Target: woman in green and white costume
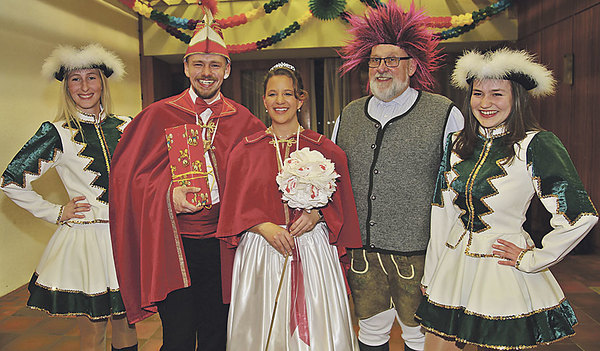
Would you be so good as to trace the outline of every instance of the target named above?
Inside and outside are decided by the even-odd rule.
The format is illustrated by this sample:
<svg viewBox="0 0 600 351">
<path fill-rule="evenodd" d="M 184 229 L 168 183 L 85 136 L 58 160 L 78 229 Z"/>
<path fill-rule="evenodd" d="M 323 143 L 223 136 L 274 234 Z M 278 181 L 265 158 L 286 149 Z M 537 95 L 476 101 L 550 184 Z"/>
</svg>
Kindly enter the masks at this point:
<svg viewBox="0 0 600 351">
<path fill-rule="evenodd" d="M 81 339 L 81 350 L 105 350 L 105 336 L 107 321 L 111 318 L 113 350 L 138 350 L 135 326 L 128 325 L 115 270 L 109 229 L 108 188 L 111 156 L 122 133 L 131 118 L 112 115 L 107 77 L 121 77 L 125 71 L 120 59 L 97 44 L 92 44 L 79 49 L 67 46 L 57 48 L 45 62 L 42 69 L 43 76 L 62 82 L 59 111 L 55 123 L 44 122 L 33 137 L 27 142 L 10 163 L 0 179 L 0 189 L 17 204 L 37 217 L 59 225 L 47 246 L 29 284 L 30 297 L 27 303 L 29 307 L 45 311 L 52 315 L 78 316 Z M 52 167 L 56 168 L 71 200 L 63 206 L 45 200 L 32 189 L 31 182 L 37 179 Z"/>
<path fill-rule="evenodd" d="M 465 107 L 465 129 L 449 137 L 439 174 L 432 206 L 431 237 L 426 256 L 425 272 L 422 282 L 425 297 L 415 315 L 427 332 L 425 350 L 456 350 L 467 344 L 479 345 L 481 349 L 518 350 L 553 342 L 574 334 L 573 327 L 577 322 L 574 312 L 548 268 L 557 263 L 580 242 L 598 220 L 598 214 L 584 188 L 565 148 L 554 134 L 542 130 L 532 115 L 528 103 L 528 98 L 552 94 L 555 84 L 550 71 L 535 62 L 527 52 L 502 49 L 486 53 L 468 52 L 458 60 L 452 77 L 453 85 L 468 91 Z M 552 216 L 550 223 L 553 229 L 543 237 L 541 248 L 536 248 L 528 233 L 522 228 L 527 210 L 535 194 Z"/>
</svg>

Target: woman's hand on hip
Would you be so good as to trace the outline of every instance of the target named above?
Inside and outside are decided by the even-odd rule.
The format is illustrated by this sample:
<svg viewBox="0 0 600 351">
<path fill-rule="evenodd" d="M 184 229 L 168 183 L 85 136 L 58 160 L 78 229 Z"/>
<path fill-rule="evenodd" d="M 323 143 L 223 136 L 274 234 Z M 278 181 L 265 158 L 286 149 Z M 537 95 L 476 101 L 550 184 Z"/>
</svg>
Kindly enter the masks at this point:
<svg viewBox="0 0 600 351">
<path fill-rule="evenodd" d="M 91 210 L 91 206 L 89 203 L 79 202 L 84 200 L 87 198 L 84 196 L 78 196 L 73 198 L 66 204 L 63 207 L 62 216 L 61 214 L 60 222 L 67 221 L 74 218 L 85 218 L 85 215 L 81 212 L 88 212 Z"/>
<path fill-rule="evenodd" d="M 493 250 L 492 254 L 497 257 L 503 259 L 497 262 L 502 265 L 515 266 L 518 258 L 524 249 L 521 248 L 511 242 L 502 239 L 498 239 L 496 244 L 492 245 Z"/>
</svg>

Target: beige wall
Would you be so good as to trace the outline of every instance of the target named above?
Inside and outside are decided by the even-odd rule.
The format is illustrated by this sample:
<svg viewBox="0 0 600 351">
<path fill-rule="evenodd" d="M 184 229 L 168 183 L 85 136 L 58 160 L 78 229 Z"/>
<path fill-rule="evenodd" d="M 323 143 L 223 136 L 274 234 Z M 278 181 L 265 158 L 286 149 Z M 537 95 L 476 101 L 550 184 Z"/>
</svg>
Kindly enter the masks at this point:
<svg viewBox="0 0 600 351">
<path fill-rule="evenodd" d="M 14 155 L 35 132 L 43 121 L 53 120 L 56 112 L 59 86 L 56 81 L 48 81 L 40 77 L 40 71 L 43 61 L 58 44 L 82 45 L 89 42 L 98 42 L 119 55 L 126 64 L 127 74 L 124 80 L 110 83 L 115 112 L 126 115 L 135 115 L 141 109 L 141 96 L 139 82 L 139 48 L 137 32 L 137 18 L 99 0 L 0 0 L 0 45 L 2 53 L 0 57 L 0 126 L 0 171 L 3 171 Z M 26 283 L 33 272 L 41 254 L 56 226 L 37 219 L 11 202 L 5 195 L 0 193 L 0 297 Z M 51 171 L 34 184 L 35 188 L 52 202 L 63 203 L 67 201 L 66 194 L 55 172 Z"/>
</svg>

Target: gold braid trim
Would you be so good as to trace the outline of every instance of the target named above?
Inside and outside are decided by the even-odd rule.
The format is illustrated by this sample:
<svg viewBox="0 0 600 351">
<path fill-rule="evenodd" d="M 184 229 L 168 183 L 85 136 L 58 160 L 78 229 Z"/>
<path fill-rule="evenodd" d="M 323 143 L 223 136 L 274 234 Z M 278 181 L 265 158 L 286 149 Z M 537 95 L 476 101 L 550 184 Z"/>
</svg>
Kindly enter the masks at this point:
<svg viewBox="0 0 600 351">
<path fill-rule="evenodd" d="M 437 330 L 427 326 L 421 324 L 421 327 L 432 333 L 437 335 L 443 338 L 458 342 L 459 343 L 475 345 L 481 347 L 488 349 L 501 350 L 513 350 L 532 349 L 537 347 L 540 345 L 549 345 L 556 342 L 560 341 L 575 335 L 575 333 L 568 335 L 562 337 L 548 342 L 537 343 L 534 345 L 507 346 L 503 346 L 483 344 L 474 342 L 460 338 L 455 335 L 450 335 Z M 415 318 L 420 321 L 423 320 L 415 315 Z"/>
<path fill-rule="evenodd" d="M 461 310 L 466 315 L 471 315 L 480 318 L 490 320 L 507 320 L 523 318 L 531 316 L 539 313 L 558 308 L 566 299 L 564 296 L 556 305 L 538 309 L 533 311 L 521 314 L 508 316 L 489 316 L 466 310 L 464 306 L 453 306 L 441 304 L 437 303 L 429 298 L 429 295 L 425 295 L 428 303 L 437 307 L 452 310 Z"/>
<path fill-rule="evenodd" d="M 68 220 L 60 222 L 61 225 L 68 225 L 72 224 L 85 225 L 95 224 L 104 223 L 109 223 L 109 220 L 101 219 L 96 219 L 92 220 Z"/>
<path fill-rule="evenodd" d="M 521 261 L 525 254 L 526 253 L 533 250 L 533 247 L 529 247 L 527 248 L 522 250 L 516 260 L 515 264 L 515 268 L 518 269 L 520 269 L 519 268 Z"/>
<path fill-rule="evenodd" d="M 34 310 L 37 310 L 45 312 L 49 315 L 52 316 L 84 316 L 92 320 L 96 321 L 106 319 L 111 317 L 112 316 L 118 316 L 125 315 L 126 311 L 120 312 L 115 312 L 105 316 L 100 316 L 94 317 L 86 313 L 53 313 L 45 309 L 34 306 L 30 306 L 28 305 L 27 307 Z"/>
<path fill-rule="evenodd" d="M 60 207 L 59 213 L 55 224 L 59 225 L 64 223 L 61 222 L 62 215 L 64 210 L 64 205 Z"/>
</svg>

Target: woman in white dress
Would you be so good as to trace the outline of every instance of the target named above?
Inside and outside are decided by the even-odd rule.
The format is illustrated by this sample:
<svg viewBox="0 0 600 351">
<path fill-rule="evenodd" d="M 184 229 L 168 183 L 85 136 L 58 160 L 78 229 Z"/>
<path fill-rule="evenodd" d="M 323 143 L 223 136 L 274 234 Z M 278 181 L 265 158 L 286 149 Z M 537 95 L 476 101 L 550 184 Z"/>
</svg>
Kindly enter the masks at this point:
<svg viewBox="0 0 600 351">
<path fill-rule="evenodd" d="M 241 350 L 272 351 L 288 350 L 349 351 L 358 349 L 352 325 L 344 273 L 340 264 L 340 257 L 344 256 L 348 247 L 361 247 L 357 215 L 349 180 L 346 156 L 342 150 L 324 136 L 300 126 L 297 115 L 306 97 L 301 81 L 293 66 L 283 63 L 272 67 L 265 80 L 264 105 L 272 121 L 271 128 L 247 137 L 235 147 L 230 156 L 217 236 L 229 243 L 237 246 L 233 270 L 231 303 L 229 312 L 227 349 L 233 351 Z M 294 204 L 293 200 L 283 201 L 281 189 L 286 193 L 301 193 L 300 180 L 276 181 L 279 172 L 289 160 L 290 155 L 298 162 L 314 157 L 322 160 L 310 175 L 321 174 L 317 169 L 330 176 L 327 182 L 337 188 L 329 200 L 326 196 L 322 203 L 309 210 L 304 205 Z M 308 197 L 321 198 L 319 190 L 308 193 Z M 324 179 L 315 175 L 314 184 Z"/>
<path fill-rule="evenodd" d="M 62 82 L 59 112 L 54 123 L 44 122 L 33 137 L 24 145 L 7 167 L 1 177 L 0 188 L 13 201 L 36 216 L 59 226 L 47 246 L 29 284 L 30 297 L 27 306 L 44 311 L 54 316 L 77 316 L 81 337 L 80 350 L 105 350 L 105 336 L 108 319 L 112 324 L 112 350 L 137 350 L 136 326 L 128 324 L 119 290 L 114 264 L 108 219 L 108 185 L 111 155 L 125 127 L 132 119 L 112 114 L 107 77 L 121 77 L 125 70 L 120 59 L 99 45 L 91 44 L 81 48 L 65 46 L 57 48 L 45 62 L 41 71 L 45 76 Z M 31 183 L 52 167 L 56 169 L 71 200 L 64 205 L 54 204 L 44 199 L 32 189 Z"/>
<path fill-rule="evenodd" d="M 557 263 L 580 242 L 598 220 L 598 214 L 583 186 L 565 148 L 553 133 L 542 130 L 531 113 L 527 98 L 552 94 L 555 83 L 550 72 L 525 52 L 502 49 L 483 54 L 470 51 L 458 60 L 453 75 L 453 84 L 467 91 L 465 129 L 451 136 L 440 169 L 432 208 L 431 237 L 426 256 L 425 273 L 422 281 L 425 297 L 415 315 L 427 331 L 425 350 L 457 350 L 468 344 L 478 345 L 479 349 L 519 350 L 550 343 L 571 336 L 577 319 L 558 284 L 548 268 Z M 528 233 L 522 228 L 527 210 L 535 194 L 552 216 L 550 223 L 553 229 L 545 235 L 539 248 L 535 246 Z"/>
</svg>

